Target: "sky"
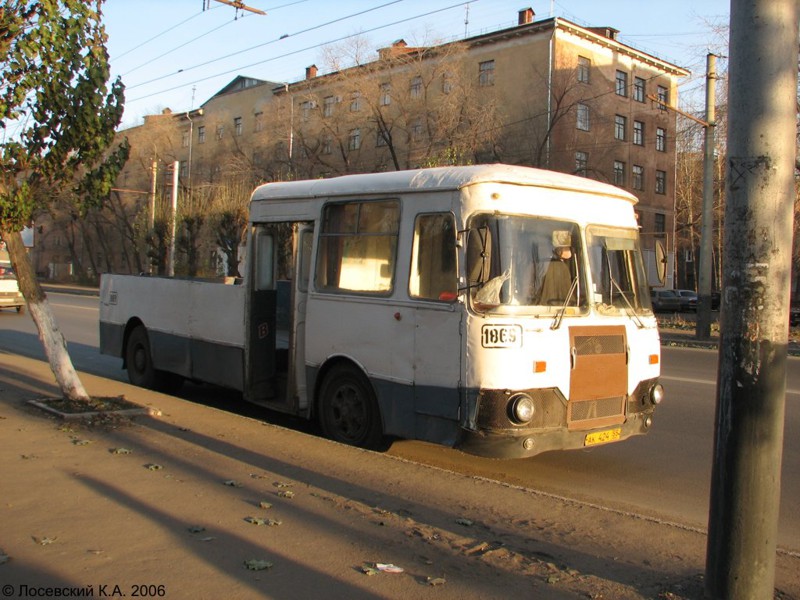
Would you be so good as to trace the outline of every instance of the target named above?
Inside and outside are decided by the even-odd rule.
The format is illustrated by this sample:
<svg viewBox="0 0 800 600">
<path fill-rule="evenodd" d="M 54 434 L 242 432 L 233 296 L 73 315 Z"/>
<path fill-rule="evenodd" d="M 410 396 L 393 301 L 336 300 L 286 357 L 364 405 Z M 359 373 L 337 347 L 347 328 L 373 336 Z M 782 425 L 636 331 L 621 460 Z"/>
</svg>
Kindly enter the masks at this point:
<svg viewBox="0 0 800 600">
<path fill-rule="evenodd" d="M 245 0 L 246 5 L 267 12 L 266 16 L 236 9 L 215 0 L 106 0 L 103 8 L 113 77 L 120 76 L 126 87 L 126 104 L 122 127 L 139 125 L 144 115 L 159 113 L 167 107 L 177 113 L 197 108 L 239 75 L 277 82 L 296 82 L 304 77 L 306 67 L 315 63 L 323 75 L 326 71 L 325 49 L 338 48 L 357 36 L 374 51 L 402 38 L 411 46 L 432 45 L 517 25 L 518 10 L 530 7 L 536 12 L 536 20 L 557 16 L 584 26 L 610 26 L 620 31 L 617 40 L 690 70 L 692 74 L 680 87 L 681 108 L 690 109 L 701 95 L 706 53 L 727 54 L 724 38 L 718 32 L 728 27 L 730 0 L 673 0 L 667 3 L 643 0 Z"/>
</svg>

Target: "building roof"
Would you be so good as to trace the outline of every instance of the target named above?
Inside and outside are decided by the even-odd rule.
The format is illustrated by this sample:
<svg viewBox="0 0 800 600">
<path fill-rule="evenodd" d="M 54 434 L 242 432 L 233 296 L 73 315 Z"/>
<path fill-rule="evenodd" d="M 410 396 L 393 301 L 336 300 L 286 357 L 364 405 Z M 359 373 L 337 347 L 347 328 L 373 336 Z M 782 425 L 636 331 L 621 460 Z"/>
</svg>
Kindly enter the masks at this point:
<svg viewBox="0 0 800 600">
<path fill-rule="evenodd" d="M 206 103 L 215 98 L 224 95 L 239 92 L 253 87 L 266 85 L 273 88 L 283 84 L 275 82 L 239 75 L 232 80 L 225 86 L 208 99 Z"/>
</svg>

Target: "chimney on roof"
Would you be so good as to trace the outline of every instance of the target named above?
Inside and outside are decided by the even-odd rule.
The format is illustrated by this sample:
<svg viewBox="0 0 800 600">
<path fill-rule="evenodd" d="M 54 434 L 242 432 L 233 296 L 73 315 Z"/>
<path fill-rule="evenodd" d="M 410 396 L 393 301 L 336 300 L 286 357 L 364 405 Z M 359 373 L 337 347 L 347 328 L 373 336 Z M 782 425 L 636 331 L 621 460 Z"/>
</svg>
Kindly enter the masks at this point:
<svg viewBox="0 0 800 600">
<path fill-rule="evenodd" d="M 600 27 L 589 27 L 588 29 L 593 32 L 597 34 L 607 38 L 611 40 L 616 40 L 619 30 L 611 27 L 605 26 Z"/>
<path fill-rule="evenodd" d="M 518 12 L 518 25 L 523 25 L 532 23 L 534 19 L 535 13 L 532 8 L 528 7 L 528 8 L 523 9 Z"/>
<path fill-rule="evenodd" d="M 316 65 L 311 65 L 306 68 L 305 75 L 305 79 L 312 79 L 316 77 L 317 75 L 317 70 L 318 70 Z"/>
<path fill-rule="evenodd" d="M 413 51 L 415 48 L 409 48 L 407 43 L 402 39 L 398 39 L 392 43 L 391 47 L 386 48 L 382 48 L 378 50 L 380 60 L 387 60 Z"/>
</svg>

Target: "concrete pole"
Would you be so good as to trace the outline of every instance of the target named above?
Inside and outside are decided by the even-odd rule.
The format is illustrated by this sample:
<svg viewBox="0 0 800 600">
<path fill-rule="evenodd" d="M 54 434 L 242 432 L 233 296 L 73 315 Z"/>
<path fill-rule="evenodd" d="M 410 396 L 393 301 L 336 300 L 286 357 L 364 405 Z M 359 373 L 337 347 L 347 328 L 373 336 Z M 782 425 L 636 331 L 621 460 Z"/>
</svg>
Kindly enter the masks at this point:
<svg viewBox="0 0 800 600">
<path fill-rule="evenodd" d="M 157 182 L 158 162 L 153 159 L 151 173 L 151 190 L 149 200 L 149 207 L 148 220 L 149 230 L 152 231 L 154 227 L 155 209 L 155 203 L 157 188 Z"/>
<path fill-rule="evenodd" d="M 736 600 L 773 598 L 785 403 L 795 155 L 798 16 L 797 0 L 731 0 L 727 198 L 725 216 L 724 266 L 720 352 L 705 583 L 707 596 L 716 599 Z"/>
<path fill-rule="evenodd" d="M 706 90 L 706 121 L 704 143 L 704 159 L 700 257 L 696 333 L 697 340 L 709 340 L 711 331 L 711 303 L 713 260 L 713 237 L 714 225 L 713 212 L 714 188 L 715 109 L 716 55 L 708 54 L 707 59 Z"/>
<path fill-rule="evenodd" d="M 172 202 L 170 220 L 170 245 L 168 261 L 168 276 L 174 277 L 175 259 L 175 245 L 178 199 L 179 174 L 180 166 L 180 162 L 176 161 L 173 164 L 172 197 Z"/>
</svg>

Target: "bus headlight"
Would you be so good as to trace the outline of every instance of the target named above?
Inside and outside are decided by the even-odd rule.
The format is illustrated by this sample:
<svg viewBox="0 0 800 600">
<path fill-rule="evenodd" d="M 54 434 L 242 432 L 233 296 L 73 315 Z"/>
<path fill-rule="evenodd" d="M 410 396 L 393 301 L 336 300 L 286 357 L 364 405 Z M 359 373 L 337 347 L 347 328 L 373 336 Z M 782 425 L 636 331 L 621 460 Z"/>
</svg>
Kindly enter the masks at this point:
<svg viewBox="0 0 800 600">
<path fill-rule="evenodd" d="M 512 421 L 518 424 L 525 424 L 531 421 L 534 415 L 535 409 L 533 400 L 526 394 L 520 394 L 513 395 L 509 401 L 509 416 Z"/>
<path fill-rule="evenodd" d="M 657 405 L 663 400 L 665 392 L 663 387 L 659 382 L 651 388 L 650 393 L 650 400 L 653 404 Z"/>
</svg>

